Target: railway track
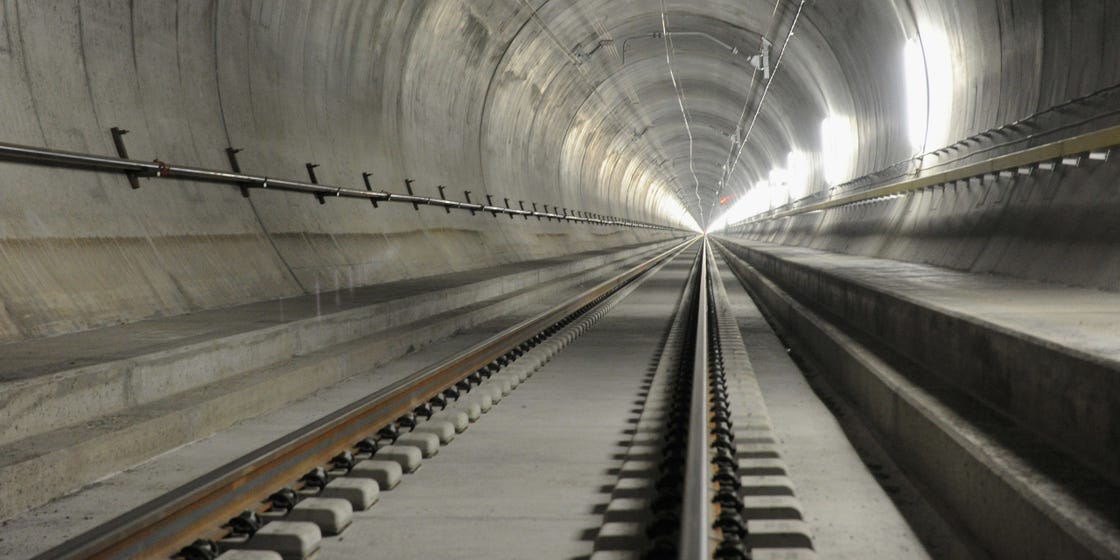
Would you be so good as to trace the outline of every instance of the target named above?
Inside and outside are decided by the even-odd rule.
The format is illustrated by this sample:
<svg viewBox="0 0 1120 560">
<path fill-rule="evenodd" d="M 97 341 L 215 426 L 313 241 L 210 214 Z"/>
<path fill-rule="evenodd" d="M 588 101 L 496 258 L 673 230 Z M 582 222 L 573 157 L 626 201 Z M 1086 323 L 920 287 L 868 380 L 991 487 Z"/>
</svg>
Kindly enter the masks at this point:
<svg viewBox="0 0 1120 560">
<path fill-rule="evenodd" d="M 389 490 L 466 429 L 672 259 L 693 259 L 651 382 L 634 440 L 628 447 L 620 473 L 642 473 L 640 490 L 621 494 L 631 509 L 640 504 L 641 514 L 626 523 L 605 522 L 594 540 L 596 558 L 765 558 L 768 552 L 796 558 L 814 554 L 791 485 L 782 486 L 780 475 L 784 474 L 756 383 L 752 381 L 735 321 L 729 315 L 719 276 L 709 272 L 714 260 L 706 242 L 686 243 L 654 257 L 551 310 L 508 329 L 435 366 L 427 368 L 250 453 L 186 485 L 41 554 L 38 558 L 179 558 L 201 560 L 220 558 L 303 559 L 317 556 L 331 536 L 345 532 L 357 512 L 374 507 L 382 490 Z"/>
</svg>

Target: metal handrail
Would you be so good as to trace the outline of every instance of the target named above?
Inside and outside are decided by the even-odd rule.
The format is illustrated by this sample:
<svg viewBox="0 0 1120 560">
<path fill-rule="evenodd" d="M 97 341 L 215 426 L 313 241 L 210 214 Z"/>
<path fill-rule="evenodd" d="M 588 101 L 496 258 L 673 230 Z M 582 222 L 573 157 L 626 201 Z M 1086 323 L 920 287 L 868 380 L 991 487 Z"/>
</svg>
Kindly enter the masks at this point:
<svg viewBox="0 0 1120 560">
<path fill-rule="evenodd" d="M 706 560 L 711 557 L 710 546 L 711 531 L 710 474 L 708 425 L 710 421 L 708 402 L 708 292 L 707 283 L 708 240 L 704 239 L 699 255 L 700 259 L 696 299 L 695 347 L 693 357 L 693 371 L 690 401 L 685 475 L 681 516 L 679 558 L 683 560 Z"/>
<path fill-rule="evenodd" d="M 322 199 L 326 197 L 352 198 L 380 202 L 394 202 L 418 205 L 426 205 L 477 212 L 541 218 L 590 224 L 664 230 L 676 230 L 668 226 L 608 217 L 604 218 L 580 216 L 566 213 L 544 212 L 465 202 L 447 199 L 358 189 L 256 175 L 165 163 L 158 160 L 150 162 L 131 159 L 0 142 L 0 160 L 27 164 L 81 169 L 85 170 L 119 172 L 150 178 L 182 179 L 235 186 L 241 189 L 275 190 L 311 194 Z"/>
</svg>

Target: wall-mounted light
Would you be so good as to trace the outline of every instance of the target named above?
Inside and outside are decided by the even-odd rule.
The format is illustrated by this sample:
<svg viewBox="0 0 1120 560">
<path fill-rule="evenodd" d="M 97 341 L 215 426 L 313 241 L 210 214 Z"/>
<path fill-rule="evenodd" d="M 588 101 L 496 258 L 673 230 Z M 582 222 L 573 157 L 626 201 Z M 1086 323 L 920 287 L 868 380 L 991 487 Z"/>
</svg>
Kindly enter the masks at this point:
<svg viewBox="0 0 1120 560">
<path fill-rule="evenodd" d="M 834 186 L 850 178 L 853 158 L 855 153 L 856 143 L 856 133 L 851 119 L 845 116 L 831 115 L 821 120 L 821 148 L 822 172 L 826 184 Z"/>
<path fill-rule="evenodd" d="M 912 147 L 920 150 L 925 140 L 928 122 L 928 91 L 925 60 L 921 44 L 917 39 L 911 39 L 906 42 L 904 49 L 905 82 L 908 136 Z"/>
<path fill-rule="evenodd" d="M 904 47 L 905 81 L 908 133 L 912 148 L 916 151 L 923 151 L 929 147 L 940 146 L 946 142 L 952 117 L 953 89 L 953 68 L 950 48 L 944 35 L 931 29 L 922 30 L 921 40 L 915 38 L 907 41 Z"/>
<path fill-rule="evenodd" d="M 788 196 L 790 200 L 798 200 L 808 195 L 809 193 L 811 173 L 809 157 L 802 151 L 798 150 L 793 150 L 788 153 L 786 162 L 788 190 Z"/>
</svg>

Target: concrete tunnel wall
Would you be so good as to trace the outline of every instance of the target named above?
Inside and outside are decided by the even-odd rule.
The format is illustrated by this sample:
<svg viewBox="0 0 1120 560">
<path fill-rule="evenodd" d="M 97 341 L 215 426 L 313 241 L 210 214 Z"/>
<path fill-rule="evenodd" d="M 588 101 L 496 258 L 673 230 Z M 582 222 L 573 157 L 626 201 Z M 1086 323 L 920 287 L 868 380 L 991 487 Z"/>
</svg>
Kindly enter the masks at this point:
<svg viewBox="0 0 1120 560">
<path fill-rule="evenodd" d="M 132 158 L 227 169 L 226 146 L 241 147 L 240 162 L 244 171 L 304 180 L 306 162 L 316 162 L 321 182 L 361 188 L 361 172 L 372 171 L 374 187 L 404 193 L 403 178 L 415 178 L 417 193 L 435 197 L 437 184 L 449 185 L 448 197 L 460 199 L 468 188 L 477 202 L 490 192 L 500 205 L 504 197 L 670 225 L 683 225 L 649 177 L 623 152 L 606 155 L 611 123 L 581 130 L 579 142 L 564 143 L 576 100 L 587 86 L 561 69 L 545 75 L 529 63 L 556 53 L 505 53 L 517 33 L 509 10 L 457 2 L 310 2 L 89 1 L 75 2 L 0 2 L 0 140 L 84 152 L 114 154 L 109 127 L 130 129 L 125 141 Z M 147 317 L 486 266 L 667 237 L 668 233 L 498 218 L 390 203 L 377 210 L 359 200 L 318 202 L 307 195 L 255 191 L 248 201 L 232 187 L 141 179 L 142 189 L 131 191 L 124 176 L 0 163 L 5 202 L 0 208 L 0 341 L 50 335 Z"/>
<path fill-rule="evenodd" d="M 1120 228 L 1115 227 L 1120 210 L 1120 168 L 1114 153 L 1108 162 L 1085 161 L 1080 167 L 1059 166 L 1055 171 L 1008 178 L 975 179 L 948 187 L 928 189 L 896 198 L 764 221 L 732 229 L 728 232 L 775 243 L 805 246 L 824 250 L 931 264 L 957 269 L 1110 290 L 1120 290 Z M 967 138 L 947 152 L 928 154 L 942 144 L 926 146 L 927 156 L 905 162 L 878 180 L 878 184 L 933 173 L 1120 123 L 1120 36 L 1110 31 L 1120 26 L 1120 3 L 1085 1 L 1061 2 L 982 2 L 941 0 L 913 4 L 918 32 L 942 33 L 954 60 L 952 106 L 945 145 Z M 861 149 L 859 169 L 864 172 L 889 167 L 890 159 L 876 156 L 868 166 L 869 152 Z M 1023 119 L 1026 125 L 982 136 L 976 134 Z M 860 124 L 861 147 L 866 145 L 866 132 Z"/>
<path fill-rule="evenodd" d="M 858 135 L 851 175 L 886 168 L 914 154 L 907 137 L 902 45 L 909 39 L 943 36 L 954 60 L 952 106 L 945 142 L 996 126 L 1119 82 L 1120 6 L 1110 0 L 828 2 L 688 0 L 652 0 L 352 0 L 271 2 L 266 0 L 4 1 L 0 5 L 0 141 L 112 155 L 109 127 L 123 127 L 131 157 L 226 169 L 225 147 L 239 147 L 245 172 L 302 180 L 311 161 L 323 182 L 361 188 L 361 172 L 372 171 L 374 187 L 401 193 L 407 176 L 425 196 L 447 184 L 448 196 L 521 200 L 675 226 L 711 221 L 721 195 L 743 196 L 794 148 L 810 154 L 809 191 L 822 192 L 819 125 L 828 114 L 850 116 Z M 322 207 L 310 196 L 258 191 L 247 201 L 232 187 L 142 180 L 143 188 L 132 192 L 123 176 L 0 163 L 6 202 L 0 208 L 0 341 L 51 335 L 153 316 L 563 254 L 666 237 L 663 233 L 443 213 L 441 209 L 331 201 Z M 992 203 L 999 184 L 961 192 L 933 194 L 758 226 L 745 233 L 775 241 L 1109 288 L 1116 287 L 1115 163 L 1039 178 Z M 758 49 L 763 35 L 771 39 L 782 64 L 737 165 L 724 171 L 762 91 L 746 57 Z M 1026 131 L 1020 143 L 991 138 L 961 149 L 952 158 L 987 157 L 1054 138 Z M 1070 127 L 1090 109 L 1081 107 L 1045 117 L 1065 135 L 1116 121 L 1116 115 Z M 657 37 L 663 26 L 673 32 L 704 32 L 707 36 Z M 1120 106 L 1111 95 L 1097 112 Z M 681 100 L 692 119 L 683 127 Z"/>
</svg>

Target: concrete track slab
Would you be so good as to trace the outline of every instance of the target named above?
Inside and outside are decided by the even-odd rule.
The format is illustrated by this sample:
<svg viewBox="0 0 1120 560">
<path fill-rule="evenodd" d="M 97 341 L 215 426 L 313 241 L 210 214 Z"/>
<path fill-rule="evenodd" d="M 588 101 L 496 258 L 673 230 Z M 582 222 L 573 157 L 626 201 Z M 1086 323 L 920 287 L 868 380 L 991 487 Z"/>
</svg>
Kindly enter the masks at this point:
<svg viewBox="0 0 1120 560">
<path fill-rule="evenodd" d="M 845 418 L 845 428 L 865 449 L 868 442 L 887 451 L 937 509 L 955 533 L 999 558 L 1110 558 L 1120 556 L 1117 533 L 1115 488 L 1061 455 L 1015 423 L 931 376 L 911 376 L 912 364 L 899 370 L 880 355 L 891 351 L 880 346 L 872 350 L 821 315 L 813 312 L 749 265 L 731 257 L 736 275 L 751 286 L 752 294 L 763 301 L 772 318 L 791 334 L 790 342 L 815 373 L 814 386 L 840 419 Z M 876 470 L 877 477 L 898 470 L 887 462 L 869 467 L 892 467 Z M 893 476 L 892 485 L 902 486 L 899 476 Z M 940 556 L 951 558 L 965 557 L 951 552 Z"/>
<path fill-rule="evenodd" d="M 573 263 L 586 258 L 607 256 L 632 247 L 622 247 L 458 272 L 398 281 L 364 287 L 324 286 L 322 292 L 148 320 L 57 336 L 9 343 L 0 345 L 0 383 L 22 380 L 90 364 L 139 356 L 278 325 L 332 315 L 376 304 L 488 281 L 505 276 Z"/>
<path fill-rule="evenodd" d="M 932 266 L 775 245 L 737 238 L 720 242 L 791 296 L 866 342 L 910 364 L 905 368 L 917 377 L 944 383 L 1028 429 L 1058 451 L 1115 485 L 1120 484 L 1120 341 L 1120 293 L 1070 287 L 985 274 L 967 273 Z"/>
<path fill-rule="evenodd" d="M 678 258 L 644 283 L 587 332 L 439 454 L 372 509 L 355 515 L 355 523 L 342 538 L 328 540 L 321 554 L 323 559 L 359 557 L 374 549 L 380 556 L 396 558 L 572 558 L 589 556 L 614 484 L 618 481 L 619 454 L 632 436 L 628 419 L 650 368 L 656 365 L 657 349 L 669 324 L 688 271 L 689 258 Z"/>
</svg>

